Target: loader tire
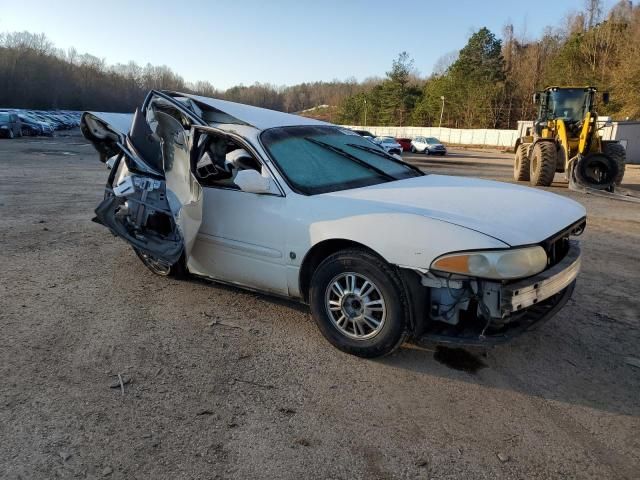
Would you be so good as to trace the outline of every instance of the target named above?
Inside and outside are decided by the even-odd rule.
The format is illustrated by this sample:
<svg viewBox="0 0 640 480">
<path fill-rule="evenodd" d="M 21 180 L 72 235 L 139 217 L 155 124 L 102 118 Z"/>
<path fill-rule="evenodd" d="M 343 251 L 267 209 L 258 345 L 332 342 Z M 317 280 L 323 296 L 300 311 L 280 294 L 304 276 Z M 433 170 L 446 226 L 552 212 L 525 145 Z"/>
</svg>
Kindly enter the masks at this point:
<svg viewBox="0 0 640 480">
<path fill-rule="evenodd" d="M 528 150 L 529 144 L 520 144 L 516 150 L 514 161 L 514 179 L 517 181 L 529 181 L 530 177 L 530 160 L 528 154 Z"/>
<path fill-rule="evenodd" d="M 623 145 L 618 142 L 603 142 L 603 153 L 613 159 L 617 165 L 618 169 L 614 181 L 615 185 L 620 185 L 624 176 L 625 171 L 626 157 L 626 151 Z"/>
<path fill-rule="evenodd" d="M 582 186 L 598 190 L 607 190 L 613 185 L 618 173 L 618 166 L 615 160 L 609 156 L 602 153 L 593 153 L 581 158 L 576 164 L 574 173 L 577 181 Z"/>
<path fill-rule="evenodd" d="M 555 175 L 557 159 L 556 147 L 554 142 L 546 141 L 541 141 L 534 145 L 530 158 L 530 184 L 534 186 L 551 186 Z"/>
</svg>

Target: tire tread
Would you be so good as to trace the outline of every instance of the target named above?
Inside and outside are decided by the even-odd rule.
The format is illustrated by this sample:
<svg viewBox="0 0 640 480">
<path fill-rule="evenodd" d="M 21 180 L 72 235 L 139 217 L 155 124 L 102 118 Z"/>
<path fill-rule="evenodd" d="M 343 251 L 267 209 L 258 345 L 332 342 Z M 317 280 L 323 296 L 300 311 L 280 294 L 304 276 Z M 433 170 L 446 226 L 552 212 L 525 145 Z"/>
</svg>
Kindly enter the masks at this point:
<svg viewBox="0 0 640 480">
<path fill-rule="evenodd" d="M 538 156 L 538 171 L 533 171 L 533 167 L 535 162 L 531 161 L 530 166 L 530 183 L 535 186 L 549 186 L 552 184 L 556 170 L 557 156 L 555 143 L 550 141 L 540 141 L 535 144 L 532 153 L 532 159 Z"/>
<path fill-rule="evenodd" d="M 603 147 L 602 149 L 604 154 L 610 157 L 615 161 L 618 166 L 618 170 L 617 174 L 615 178 L 615 184 L 620 185 L 624 176 L 625 172 L 626 164 L 626 151 L 623 145 L 618 142 L 603 142 Z"/>
<path fill-rule="evenodd" d="M 514 179 L 517 181 L 529 181 L 530 177 L 530 159 L 527 153 L 528 148 L 529 144 L 520 144 L 516 150 L 514 161 Z M 518 158 L 520 158 L 520 163 L 518 163 Z"/>
</svg>

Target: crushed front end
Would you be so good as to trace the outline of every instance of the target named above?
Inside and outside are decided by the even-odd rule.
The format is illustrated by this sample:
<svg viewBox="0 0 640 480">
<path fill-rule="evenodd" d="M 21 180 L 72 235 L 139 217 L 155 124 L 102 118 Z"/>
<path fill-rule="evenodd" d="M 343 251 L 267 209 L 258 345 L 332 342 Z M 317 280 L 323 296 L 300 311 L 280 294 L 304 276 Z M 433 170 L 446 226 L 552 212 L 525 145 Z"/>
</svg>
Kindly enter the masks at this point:
<svg viewBox="0 0 640 480">
<path fill-rule="evenodd" d="M 418 343 L 435 343 L 465 346 L 489 346 L 504 343 L 524 332 L 550 319 L 563 307 L 572 295 L 581 265 L 581 253 L 578 241 L 570 240 L 570 235 L 581 234 L 587 222 L 584 220 L 542 243 L 547 256 L 547 267 L 537 274 L 520 279 L 502 280 L 475 278 L 432 271 L 419 273 L 421 286 L 428 288 L 424 318 L 418 320 L 415 325 L 414 340 Z"/>
</svg>

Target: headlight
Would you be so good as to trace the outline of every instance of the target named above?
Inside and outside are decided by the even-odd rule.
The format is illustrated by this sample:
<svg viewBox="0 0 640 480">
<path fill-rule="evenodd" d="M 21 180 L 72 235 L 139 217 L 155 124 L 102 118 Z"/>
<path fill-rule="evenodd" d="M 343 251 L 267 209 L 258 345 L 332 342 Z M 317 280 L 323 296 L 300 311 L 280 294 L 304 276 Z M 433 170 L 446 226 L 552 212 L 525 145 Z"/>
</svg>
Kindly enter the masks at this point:
<svg viewBox="0 0 640 480">
<path fill-rule="evenodd" d="M 490 279 L 511 279 L 522 278 L 534 275 L 544 270 L 547 265 L 547 255 L 543 248 L 538 246 L 507 250 L 467 252 L 443 255 L 435 260 L 431 265 L 431 269 L 443 272 Z"/>
</svg>

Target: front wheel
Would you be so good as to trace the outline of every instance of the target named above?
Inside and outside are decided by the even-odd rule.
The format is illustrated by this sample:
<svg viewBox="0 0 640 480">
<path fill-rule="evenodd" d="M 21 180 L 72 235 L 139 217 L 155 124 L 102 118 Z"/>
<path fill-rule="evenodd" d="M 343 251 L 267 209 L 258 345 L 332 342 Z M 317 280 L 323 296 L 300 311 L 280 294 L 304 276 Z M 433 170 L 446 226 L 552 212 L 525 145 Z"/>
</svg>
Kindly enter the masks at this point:
<svg viewBox="0 0 640 480">
<path fill-rule="evenodd" d="M 549 186 L 552 184 L 556 170 L 557 156 L 555 143 L 551 141 L 540 141 L 534 145 L 530 159 L 530 172 L 529 176 L 530 184 L 534 186 Z"/>
<path fill-rule="evenodd" d="M 381 259 L 367 251 L 354 249 L 337 252 L 323 261 L 316 270 L 312 278 L 310 292 L 310 304 L 313 317 L 321 332 L 330 343 L 344 352 L 367 358 L 383 356 L 391 353 L 401 345 L 407 336 L 407 314 L 406 295 L 401 282 L 393 268 Z"/>
<path fill-rule="evenodd" d="M 183 256 L 175 264 L 170 265 L 163 261 L 154 257 L 153 256 L 134 247 L 133 248 L 134 252 L 146 267 L 152 272 L 157 275 L 165 277 L 184 278 L 188 275 Z"/>
</svg>

